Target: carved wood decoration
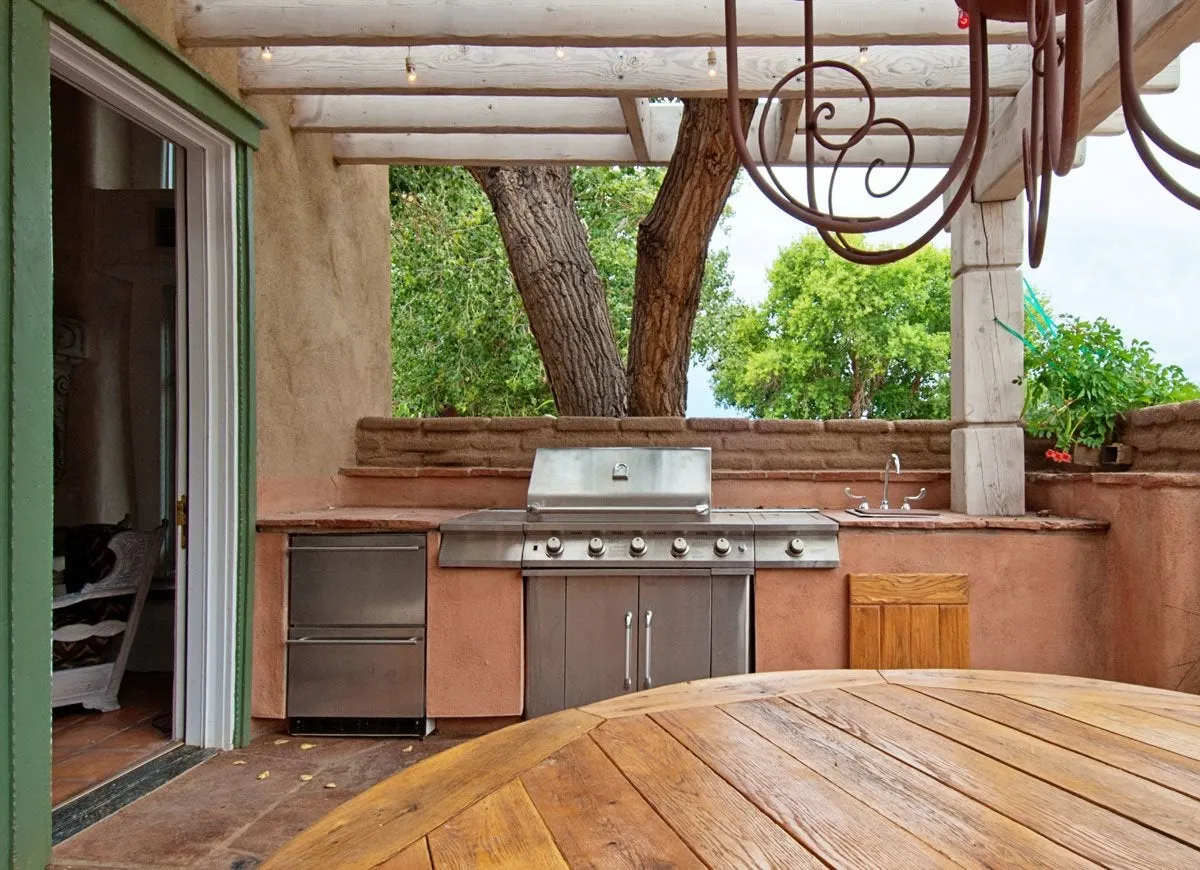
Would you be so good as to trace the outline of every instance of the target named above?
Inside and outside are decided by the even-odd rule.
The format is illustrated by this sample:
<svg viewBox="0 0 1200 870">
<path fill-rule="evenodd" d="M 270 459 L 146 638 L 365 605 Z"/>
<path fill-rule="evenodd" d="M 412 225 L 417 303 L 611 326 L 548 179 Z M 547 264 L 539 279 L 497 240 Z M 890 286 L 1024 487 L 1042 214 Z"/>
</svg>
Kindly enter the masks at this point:
<svg viewBox="0 0 1200 870">
<path fill-rule="evenodd" d="M 969 668 L 968 577 L 963 574 L 850 574 L 850 667 L 855 668 Z"/>
<path fill-rule="evenodd" d="M 65 446 L 67 434 L 67 416 L 71 376 L 75 366 L 88 357 L 84 325 L 81 321 L 67 318 L 56 318 L 54 324 L 53 342 L 54 346 L 54 409 L 53 454 L 54 484 L 59 484 L 65 471 Z"/>
</svg>

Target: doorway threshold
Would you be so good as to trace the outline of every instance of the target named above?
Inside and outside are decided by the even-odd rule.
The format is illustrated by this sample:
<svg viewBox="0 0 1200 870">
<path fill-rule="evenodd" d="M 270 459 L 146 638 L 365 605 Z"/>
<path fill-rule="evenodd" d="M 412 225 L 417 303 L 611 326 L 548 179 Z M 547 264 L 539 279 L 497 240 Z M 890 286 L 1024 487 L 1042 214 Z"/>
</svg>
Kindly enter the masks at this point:
<svg viewBox="0 0 1200 870">
<path fill-rule="evenodd" d="M 56 846 L 62 842 L 121 809 L 217 754 L 218 750 L 186 745 L 177 745 L 131 770 L 70 800 L 52 811 L 52 844 Z"/>
</svg>

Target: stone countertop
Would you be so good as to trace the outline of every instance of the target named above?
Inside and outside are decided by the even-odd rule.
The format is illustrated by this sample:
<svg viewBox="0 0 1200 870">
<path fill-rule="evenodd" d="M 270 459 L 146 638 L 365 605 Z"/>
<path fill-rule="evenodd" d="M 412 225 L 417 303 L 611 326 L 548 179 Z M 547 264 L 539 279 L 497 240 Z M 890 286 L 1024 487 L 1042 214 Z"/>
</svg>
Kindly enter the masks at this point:
<svg viewBox="0 0 1200 870">
<path fill-rule="evenodd" d="M 474 509 L 408 509 L 377 507 L 334 508 L 265 514 L 258 517 L 257 526 L 260 531 L 285 532 L 360 531 L 423 532 L 437 529 L 445 522 L 472 513 Z M 1105 520 L 1028 515 L 1021 517 L 975 517 L 945 512 L 937 515 L 906 518 L 875 517 L 867 518 L 855 516 L 843 511 L 825 510 L 823 514 L 847 529 L 919 530 L 924 531 L 999 530 L 1042 532 L 1106 532 L 1110 524 Z"/>
<path fill-rule="evenodd" d="M 435 530 L 444 522 L 471 512 L 471 509 L 408 509 L 377 507 L 338 507 L 334 508 L 265 514 L 258 516 L 257 527 L 259 531 L 284 532 L 327 532 L 350 531 L 425 532 Z"/>
<path fill-rule="evenodd" d="M 822 511 L 825 515 L 836 521 L 842 529 L 870 529 L 931 531 L 996 530 L 1039 532 L 1106 532 L 1111 524 L 1104 520 L 1047 516 L 1029 514 L 1019 517 L 978 517 L 946 512 L 933 516 L 916 516 L 911 518 L 861 517 L 842 511 Z"/>
</svg>

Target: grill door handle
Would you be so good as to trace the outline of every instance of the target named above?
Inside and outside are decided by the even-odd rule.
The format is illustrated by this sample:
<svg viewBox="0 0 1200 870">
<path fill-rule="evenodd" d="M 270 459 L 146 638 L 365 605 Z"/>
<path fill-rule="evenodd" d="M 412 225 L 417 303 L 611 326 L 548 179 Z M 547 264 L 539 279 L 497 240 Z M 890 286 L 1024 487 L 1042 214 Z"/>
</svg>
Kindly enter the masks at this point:
<svg viewBox="0 0 1200 870">
<path fill-rule="evenodd" d="M 631 670 L 632 660 L 633 612 L 626 612 L 624 617 L 625 623 L 625 666 L 623 688 L 627 691 L 632 688 L 632 674 Z"/>
<path fill-rule="evenodd" d="M 363 638 L 359 639 L 349 638 L 305 638 L 289 639 L 285 642 L 290 645 L 417 645 L 421 642 L 419 637 L 410 637 L 389 639 L 373 638 Z"/>
<path fill-rule="evenodd" d="M 645 631 L 645 660 L 644 683 L 643 688 L 648 689 L 652 687 L 651 665 L 652 659 L 651 641 L 652 637 L 652 620 L 653 614 L 651 610 L 647 610 L 644 617 Z"/>
</svg>

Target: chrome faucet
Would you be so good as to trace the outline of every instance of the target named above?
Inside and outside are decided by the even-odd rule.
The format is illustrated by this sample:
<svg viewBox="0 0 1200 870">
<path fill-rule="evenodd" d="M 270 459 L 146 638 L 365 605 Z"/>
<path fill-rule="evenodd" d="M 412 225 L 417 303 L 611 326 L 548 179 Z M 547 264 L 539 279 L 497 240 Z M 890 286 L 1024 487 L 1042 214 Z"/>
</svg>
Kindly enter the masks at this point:
<svg viewBox="0 0 1200 870">
<path fill-rule="evenodd" d="M 889 471 L 894 463 L 896 473 L 901 474 L 901 463 L 899 455 L 893 452 L 885 464 L 883 484 L 883 495 L 880 510 L 890 510 L 889 497 Z"/>
</svg>

